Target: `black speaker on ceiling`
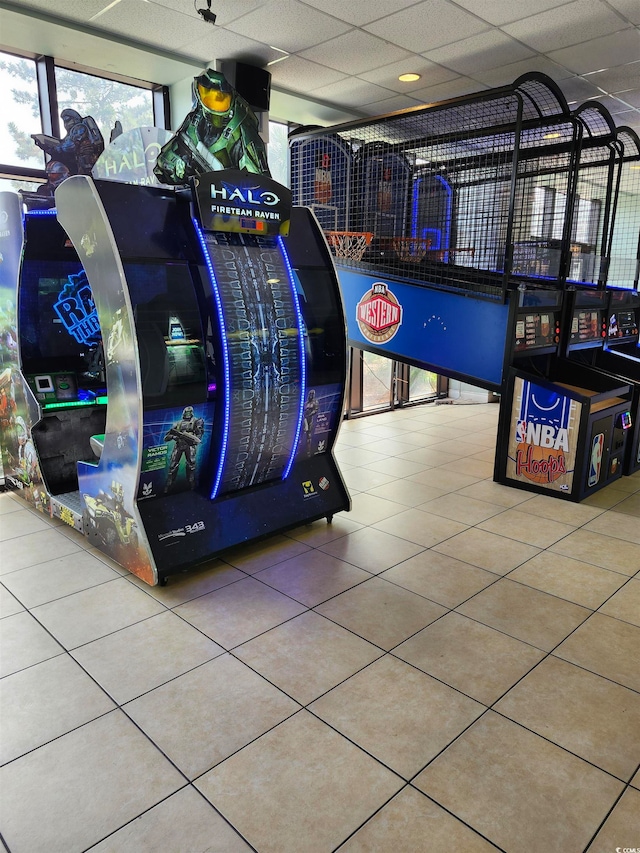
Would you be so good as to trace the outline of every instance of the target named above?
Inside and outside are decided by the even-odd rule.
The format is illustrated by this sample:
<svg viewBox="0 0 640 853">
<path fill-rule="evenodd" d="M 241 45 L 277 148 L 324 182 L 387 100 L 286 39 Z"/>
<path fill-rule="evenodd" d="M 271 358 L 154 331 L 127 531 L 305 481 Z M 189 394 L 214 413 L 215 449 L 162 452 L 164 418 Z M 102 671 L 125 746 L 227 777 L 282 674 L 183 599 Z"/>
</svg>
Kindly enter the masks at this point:
<svg viewBox="0 0 640 853">
<path fill-rule="evenodd" d="M 270 98 L 271 74 L 265 69 L 248 64 L 231 60 L 221 62 L 220 69 L 228 81 L 253 109 L 260 112 L 265 112 L 269 110 Z"/>
</svg>

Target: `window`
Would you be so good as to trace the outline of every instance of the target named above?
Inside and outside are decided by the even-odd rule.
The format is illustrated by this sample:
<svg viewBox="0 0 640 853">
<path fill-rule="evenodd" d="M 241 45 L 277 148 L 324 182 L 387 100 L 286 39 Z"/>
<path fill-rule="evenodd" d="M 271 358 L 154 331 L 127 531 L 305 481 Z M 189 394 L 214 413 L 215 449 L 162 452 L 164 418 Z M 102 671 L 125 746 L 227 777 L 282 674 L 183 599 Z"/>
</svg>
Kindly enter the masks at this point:
<svg viewBox="0 0 640 853">
<path fill-rule="evenodd" d="M 0 102 L 2 106 L 0 118 L 0 164 L 40 169 L 44 168 L 44 155 L 35 145 L 29 135 L 43 132 L 40 116 L 36 67 L 35 61 L 0 52 Z"/>
<path fill-rule="evenodd" d="M 273 122 L 269 122 L 269 142 L 267 148 L 267 155 L 269 168 L 273 179 L 286 186 L 290 186 L 289 175 L 288 140 L 288 126 L 284 124 Z"/>
</svg>

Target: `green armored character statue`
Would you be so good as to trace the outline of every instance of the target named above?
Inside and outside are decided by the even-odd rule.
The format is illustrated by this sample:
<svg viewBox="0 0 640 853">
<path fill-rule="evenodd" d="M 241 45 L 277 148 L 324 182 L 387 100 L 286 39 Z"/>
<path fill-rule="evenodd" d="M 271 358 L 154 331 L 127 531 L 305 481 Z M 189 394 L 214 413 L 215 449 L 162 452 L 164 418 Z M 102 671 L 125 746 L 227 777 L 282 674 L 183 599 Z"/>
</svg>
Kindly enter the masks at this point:
<svg viewBox="0 0 640 853">
<path fill-rule="evenodd" d="M 194 106 L 172 138 L 162 147 L 153 171 L 161 183 L 173 185 L 186 184 L 190 178 L 199 174 L 228 168 L 245 169 L 249 172 L 270 175 L 263 141 L 259 136 L 257 119 L 250 106 L 230 85 L 221 73 L 208 69 L 195 79 L 193 84 Z"/>
</svg>

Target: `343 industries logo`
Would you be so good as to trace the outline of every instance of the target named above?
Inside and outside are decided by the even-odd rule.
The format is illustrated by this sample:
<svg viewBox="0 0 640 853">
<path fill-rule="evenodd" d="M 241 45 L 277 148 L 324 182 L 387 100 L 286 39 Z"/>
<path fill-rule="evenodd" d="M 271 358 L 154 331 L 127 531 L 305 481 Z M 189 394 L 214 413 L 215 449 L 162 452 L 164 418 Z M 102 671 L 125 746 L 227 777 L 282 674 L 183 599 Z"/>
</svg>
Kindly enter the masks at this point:
<svg viewBox="0 0 640 853">
<path fill-rule="evenodd" d="M 363 336 L 373 344 L 384 344 L 395 336 L 402 322 L 403 310 L 396 297 L 384 282 L 376 282 L 369 291 L 365 293 L 356 306 L 356 317 L 359 328 Z"/>
</svg>

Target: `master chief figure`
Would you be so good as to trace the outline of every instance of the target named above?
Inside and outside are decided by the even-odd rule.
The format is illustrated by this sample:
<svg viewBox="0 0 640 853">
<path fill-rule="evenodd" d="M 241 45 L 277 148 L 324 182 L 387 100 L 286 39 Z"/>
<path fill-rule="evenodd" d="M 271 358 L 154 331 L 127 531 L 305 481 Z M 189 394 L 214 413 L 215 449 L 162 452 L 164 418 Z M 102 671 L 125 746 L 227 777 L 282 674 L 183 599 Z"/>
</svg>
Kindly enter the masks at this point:
<svg viewBox="0 0 640 853">
<path fill-rule="evenodd" d="M 181 419 L 165 434 L 164 441 L 166 442 L 171 440 L 175 442 L 171 455 L 168 475 L 164 490 L 166 494 L 175 481 L 183 454 L 184 455 L 187 480 L 191 489 L 195 489 L 196 458 L 198 447 L 204 433 L 204 419 L 194 417 L 194 411 L 192 406 L 186 406 L 183 411 Z"/>
<path fill-rule="evenodd" d="M 33 139 L 37 146 L 47 153 L 56 161 L 66 166 L 70 174 L 90 175 L 95 163 L 104 150 L 104 142 L 101 132 L 92 116 L 83 117 L 74 109 L 63 109 L 61 116 L 67 134 L 62 140 L 42 134 L 32 134 Z"/>
<path fill-rule="evenodd" d="M 226 169 L 245 169 L 249 172 L 270 176 L 264 144 L 258 133 L 258 121 L 249 104 L 229 84 L 223 74 L 209 69 L 193 80 L 193 108 L 169 142 L 164 145 L 157 158 L 154 173 L 160 182 L 171 185 L 187 184 L 190 178 L 199 174 Z"/>
</svg>

